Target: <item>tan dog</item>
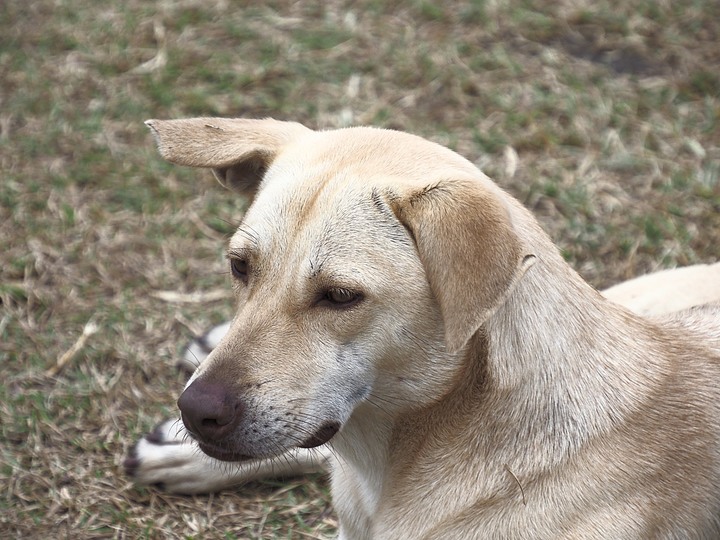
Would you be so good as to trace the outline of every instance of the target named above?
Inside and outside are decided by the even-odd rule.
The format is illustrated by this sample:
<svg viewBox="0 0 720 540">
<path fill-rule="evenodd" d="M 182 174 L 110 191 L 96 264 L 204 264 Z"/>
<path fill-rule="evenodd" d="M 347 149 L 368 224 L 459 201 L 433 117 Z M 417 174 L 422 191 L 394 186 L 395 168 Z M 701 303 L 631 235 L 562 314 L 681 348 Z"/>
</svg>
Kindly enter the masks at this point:
<svg viewBox="0 0 720 540">
<path fill-rule="evenodd" d="M 183 421 L 204 452 L 217 459 L 241 462 L 294 454 L 304 459 L 317 446 L 331 463 L 333 502 L 341 523 L 341 539 L 493 538 L 718 538 L 720 527 L 720 306 L 697 308 L 656 323 L 633 314 L 592 290 L 565 262 L 530 213 L 463 158 L 445 148 L 405 133 L 365 128 L 315 132 L 298 124 L 264 120 L 195 119 L 149 122 L 165 159 L 178 164 L 212 168 L 221 183 L 256 197 L 227 249 L 238 298 L 238 311 L 225 337 L 192 377 L 179 401 Z M 707 300 L 720 297 L 717 266 L 705 268 Z"/>
</svg>

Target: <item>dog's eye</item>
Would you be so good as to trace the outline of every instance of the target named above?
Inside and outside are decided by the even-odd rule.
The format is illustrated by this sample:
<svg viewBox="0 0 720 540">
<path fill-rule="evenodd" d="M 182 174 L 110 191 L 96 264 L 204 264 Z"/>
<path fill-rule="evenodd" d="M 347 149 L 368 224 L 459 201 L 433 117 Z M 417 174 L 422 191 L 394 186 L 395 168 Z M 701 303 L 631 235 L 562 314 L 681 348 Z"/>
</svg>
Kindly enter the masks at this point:
<svg viewBox="0 0 720 540">
<path fill-rule="evenodd" d="M 330 289 L 326 291 L 322 299 L 334 307 L 349 307 L 356 304 L 362 299 L 362 295 L 360 293 L 346 289 L 338 288 L 336 289 Z"/>
<path fill-rule="evenodd" d="M 230 261 L 232 275 L 236 278 L 244 282 L 247 282 L 248 276 L 248 264 L 246 260 L 237 258 L 231 258 Z"/>
</svg>

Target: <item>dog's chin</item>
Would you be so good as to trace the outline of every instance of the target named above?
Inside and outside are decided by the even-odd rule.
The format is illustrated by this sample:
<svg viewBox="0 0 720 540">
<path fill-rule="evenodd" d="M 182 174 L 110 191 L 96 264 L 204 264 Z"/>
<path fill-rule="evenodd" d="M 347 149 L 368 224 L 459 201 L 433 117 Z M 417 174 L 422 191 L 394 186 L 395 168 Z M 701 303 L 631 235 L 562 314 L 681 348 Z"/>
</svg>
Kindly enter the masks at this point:
<svg viewBox="0 0 720 540">
<path fill-rule="evenodd" d="M 230 462 L 240 462 L 266 458 L 270 456 L 254 456 L 242 453 L 223 447 L 203 442 L 196 438 L 197 443 L 201 451 L 210 457 L 221 461 Z M 340 429 L 341 425 L 336 422 L 328 422 L 320 427 L 314 434 L 298 445 L 298 447 L 308 449 L 320 446 L 330 441 Z"/>
</svg>

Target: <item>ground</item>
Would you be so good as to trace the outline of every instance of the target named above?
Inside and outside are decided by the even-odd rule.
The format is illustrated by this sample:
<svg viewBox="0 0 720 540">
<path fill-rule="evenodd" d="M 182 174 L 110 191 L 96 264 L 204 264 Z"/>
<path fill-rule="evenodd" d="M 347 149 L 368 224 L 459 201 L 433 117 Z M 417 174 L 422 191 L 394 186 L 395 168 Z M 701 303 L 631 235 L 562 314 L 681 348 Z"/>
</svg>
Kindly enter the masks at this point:
<svg viewBox="0 0 720 540">
<path fill-rule="evenodd" d="M 278 1 L 182 0 L 175 2 L 60 0 L 6 0 L 0 4 L 0 360 L 0 538 L 327 538 L 336 526 L 324 479 L 261 483 L 207 497 L 170 496 L 155 488 L 135 488 L 119 465 L 135 439 L 173 411 L 186 376 L 172 367 L 184 341 L 232 313 L 223 247 L 247 202 L 222 190 L 206 172 L 170 166 L 159 159 L 143 120 L 204 115 L 274 117 L 300 121 L 318 129 L 365 123 L 411 131 L 450 146 L 473 161 L 536 213 L 569 262 L 598 288 L 654 269 L 720 260 L 720 4 L 716 1 L 600 0 L 593 2 L 536 0 L 416 1 Z"/>
</svg>

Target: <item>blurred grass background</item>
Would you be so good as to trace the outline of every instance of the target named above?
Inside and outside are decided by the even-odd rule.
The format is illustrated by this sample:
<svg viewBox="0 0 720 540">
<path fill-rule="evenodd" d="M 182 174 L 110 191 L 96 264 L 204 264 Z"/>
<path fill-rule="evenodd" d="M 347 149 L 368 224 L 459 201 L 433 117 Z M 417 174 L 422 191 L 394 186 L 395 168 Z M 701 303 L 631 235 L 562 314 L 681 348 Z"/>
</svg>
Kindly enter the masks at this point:
<svg viewBox="0 0 720 540">
<path fill-rule="evenodd" d="M 143 120 L 204 115 L 272 117 L 300 121 L 318 129 L 365 123 L 411 131 L 449 146 L 472 160 L 535 212 L 569 260 L 592 284 L 602 287 L 654 269 L 720 260 L 720 4 L 715 0 L 602 0 L 587 2 L 538 0 L 408 1 L 175 1 L 6 0 L 0 4 L 0 318 L 0 538 L 326 538 L 336 526 L 323 479 L 260 483 L 208 497 L 179 497 L 131 485 L 119 466 L 131 443 L 163 417 L 171 415 L 185 377 L 171 367 L 183 342 L 231 315 L 231 305 L 214 299 L 217 291 L 230 290 L 223 255 L 224 243 L 247 203 L 223 191 L 206 173 L 170 166 L 159 160 Z M 203 294 L 188 302 L 168 302 L 162 291 Z"/>
</svg>

